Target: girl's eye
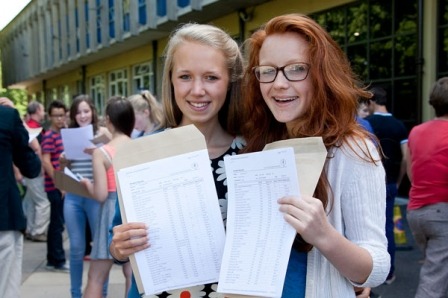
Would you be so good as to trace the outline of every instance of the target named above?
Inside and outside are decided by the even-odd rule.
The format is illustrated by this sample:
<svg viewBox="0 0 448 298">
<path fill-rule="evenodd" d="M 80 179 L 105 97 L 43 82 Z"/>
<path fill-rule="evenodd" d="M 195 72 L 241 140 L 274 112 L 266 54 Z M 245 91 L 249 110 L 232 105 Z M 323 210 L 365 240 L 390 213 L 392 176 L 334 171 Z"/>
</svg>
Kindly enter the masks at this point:
<svg viewBox="0 0 448 298">
<path fill-rule="evenodd" d="M 186 75 L 180 75 L 179 78 L 183 80 L 187 80 L 190 79 L 190 76 L 185 74 Z"/>
<path fill-rule="evenodd" d="M 213 81 L 218 80 L 218 78 L 219 77 L 215 76 L 209 75 L 211 76 L 206 76 L 206 80 Z"/>
</svg>

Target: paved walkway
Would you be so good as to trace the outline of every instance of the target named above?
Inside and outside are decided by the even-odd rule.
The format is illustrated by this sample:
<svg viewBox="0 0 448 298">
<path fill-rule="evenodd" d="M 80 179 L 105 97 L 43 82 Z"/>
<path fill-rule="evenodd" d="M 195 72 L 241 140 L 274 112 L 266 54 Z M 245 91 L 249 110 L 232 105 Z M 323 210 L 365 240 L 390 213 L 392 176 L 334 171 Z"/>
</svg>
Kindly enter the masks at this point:
<svg viewBox="0 0 448 298">
<path fill-rule="evenodd" d="M 68 273 L 60 273 L 47 271 L 45 268 L 46 262 L 46 243 L 36 242 L 32 242 L 28 240 L 24 240 L 23 269 L 21 292 L 21 298 L 70 298 L 70 278 Z M 121 272 L 121 267 L 115 264 L 111 271 L 109 283 L 109 293 L 108 298 L 124 298 L 124 278 Z M 84 262 L 84 266 L 83 289 L 86 285 L 89 262 Z M 66 252 L 66 256 L 68 259 L 68 240 L 65 240 L 64 245 Z"/>
</svg>

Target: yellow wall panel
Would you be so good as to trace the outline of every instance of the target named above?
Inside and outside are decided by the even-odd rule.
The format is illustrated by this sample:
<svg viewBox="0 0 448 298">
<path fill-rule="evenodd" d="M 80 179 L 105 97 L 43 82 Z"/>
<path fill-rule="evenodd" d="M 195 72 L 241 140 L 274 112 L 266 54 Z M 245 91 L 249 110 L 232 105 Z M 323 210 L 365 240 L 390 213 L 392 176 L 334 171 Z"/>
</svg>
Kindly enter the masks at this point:
<svg viewBox="0 0 448 298">
<path fill-rule="evenodd" d="M 47 89 L 56 88 L 59 86 L 66 85 L 71 85 L 76 84 L 76 81 L 81 80 L 82 77 L 81 68 L 65 73 L 59 75 L 51 78 L 46 81 L 46 87 Z"/>
<path fill-rule="evenodd" d="M 87 77 L 95 76 L 96 75 L 113 70 L 119 69 L 126 68 L 132 65 L 150 61 L 152 60 L 153 53 L 152 44 L 150 44 L 117 55 L 97 61 L 87 66 Z"/>
</svg>

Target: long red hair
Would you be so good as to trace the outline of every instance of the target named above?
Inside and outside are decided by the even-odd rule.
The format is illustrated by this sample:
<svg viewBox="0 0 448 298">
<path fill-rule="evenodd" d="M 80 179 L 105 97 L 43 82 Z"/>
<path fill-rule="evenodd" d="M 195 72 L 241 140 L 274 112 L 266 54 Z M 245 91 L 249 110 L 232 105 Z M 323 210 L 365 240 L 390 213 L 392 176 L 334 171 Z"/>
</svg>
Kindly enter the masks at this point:
<svg viewBox="0 0 448 298">
<path fill-rule="evenodd" d="M 349 138 L 358 137 L 363 140 L 370 135 L 357 124 L 355 117 L 358 98 L 370 98 L 371 94 L 363 88 L 351 68 L 349 62 L 344 53 L 338 45 L 324 29 L 313 20 L 305 15 L 295 14 L 289 14 L 273 18 L 257 31 L 244 43 L 248 56 L 248 63 L 245 73 L 243 87 L 244 122 L 242 132 L 247 144 L 245 152 L 259 151 L 268 143 L 284 139 L 306 137 L 321 136 L 327 149 L 335 146 L 340 146 Z M 260 84 L 253 73 L 252 68 L 259 65 L 259 51 L 268 35 L 294 32 L 301 35 L 309 44 L 309 58 L 310 68 L 308 78 L 314 87 L 314 96 L 307 107 L 308 111 L 300 118 L 296 119 L 292 129 L 288 132 L 285 123 L 281 123 L 276 120 L 263 99 L 260 89 Z M 331 189 L 324 170 L 319 180 L 314 196 L 320 199 L 325 207 L 331 202 Z M 375 162 L 364 146 L 365 158 Z M 311 248 L 305 244 L 300 246 L 305 250 Z"/>
</svg>

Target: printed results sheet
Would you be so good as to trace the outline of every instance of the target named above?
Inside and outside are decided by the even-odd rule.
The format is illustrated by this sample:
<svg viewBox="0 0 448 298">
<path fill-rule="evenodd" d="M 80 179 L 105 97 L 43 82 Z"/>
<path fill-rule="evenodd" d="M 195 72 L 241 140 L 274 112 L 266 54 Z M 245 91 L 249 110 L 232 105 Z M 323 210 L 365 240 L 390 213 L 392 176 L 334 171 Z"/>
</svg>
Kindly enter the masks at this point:
<svg viewBox="0 0 448 298">
<path fill-rule="evenodd" d="M 135 254 L 139 275 L 142 281 L 145 295 L 155 294 L 164 291 L 214 282 L 218 282 L 219 273 L 225 240 L 225 233 L 207 150 L 200 150 L 121 169 L 117 173 L 126 214 L 127 222 L 145 222 L 149 228 L 149 239 L 151 246 L 147 249 Z"/>
<path fill-rule="evenodd" d="M 225 157 L 225 164 L 228 186 L 228 210 L 226 244 L 223 257 L 218 288 L 219 293 L 248 295 L 262 297 L 281 297 L 288 262 L 292 245 L 296 232 L 284 219 L 279 209 L 278 199 L 286 195 L 299 195 L 299 188 L 294 153 L 291 147 L 241 155 Z"/>
<path fill-rule="evenodd" d="M 92 125 L 88 125 L 84 127 L 72 128 L 65 128 L 61 129 L 61 134 L 62 140 L 64 147 L 65 157 L 69 160 L 92 159 L 91 155 L 84 152 L 84 149 L 89 148 L 93 148 L 95 147 L 90 140 L 93 139 L 93 130 Z"/>
</svg>

